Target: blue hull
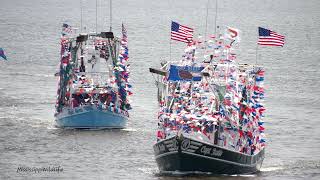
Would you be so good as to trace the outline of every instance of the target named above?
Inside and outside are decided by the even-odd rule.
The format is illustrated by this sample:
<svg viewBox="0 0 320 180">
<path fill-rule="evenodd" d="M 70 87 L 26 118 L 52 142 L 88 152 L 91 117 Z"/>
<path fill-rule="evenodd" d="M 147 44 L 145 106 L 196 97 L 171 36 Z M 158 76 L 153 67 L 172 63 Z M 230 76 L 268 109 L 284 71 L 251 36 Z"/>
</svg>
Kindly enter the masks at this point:
<svg viewBox="0 0 320 180">
<path fill-rule="evenodd" d="M 85 111 L 85 112 L 69 114 L 65 116 L 61 116 L 57 115 L 56 118 L 56 123 L 58 127 L 65 128 L 72 128 L 89 129 L 87 128 L 94 129 L 115 128 L 125 128 L 126 124 L 128 118 L 126 116 L 114 113 L 109 111 L 91 110 L 89 111 Z"/>
</svg>

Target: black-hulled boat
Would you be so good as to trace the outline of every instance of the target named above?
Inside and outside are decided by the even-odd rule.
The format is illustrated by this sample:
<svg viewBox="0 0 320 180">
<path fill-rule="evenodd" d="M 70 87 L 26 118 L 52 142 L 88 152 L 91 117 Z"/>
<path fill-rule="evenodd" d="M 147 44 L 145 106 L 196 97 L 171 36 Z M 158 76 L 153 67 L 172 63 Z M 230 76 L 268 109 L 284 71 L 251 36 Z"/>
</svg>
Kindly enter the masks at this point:
<svg viewBox="0 0 320 180">
<path fill-rule="evenodd" d="M 264 159 L 265 147 L 263 114 L 265 110 L 263 106 L 264 90 L 263 86 L 264 74 L 263 67 L 239 63 L 234 52 L 233 45 L 238 44 L 238 29 L 227 27 L 224 34 L 220 34 L 208 41 L 202 42 L 200 38 L 188 43 L 185 53 L 180 61 L 171 61 L 163 63 L 160 69 L 150 68 L 150 72 L 159 75 L 155 80 L 158 90 L 158 99 L 159 105 L 158 120 L 157 141 L 153 147 L 160 173 L 170 173 L 175 172 L 184 173 L 236 174 L 248 174 L 258 172 Z M 204 58 L 199 58 L 202 54 Z M 177 22 L 172 24 L 176 26 Z"/>
<path fill-rule="evenodd" d="M 261 168 L 264 157 L 264 149 L 257 154 L 253 155 L 249 155 L 234 151 L 214 145 L 189 138 L 179 135 L 181 136 L 175 136 L 171 138 L 162 140 L 158 142 L 153 146 L 155 154 L 156 161 L 159 167 L 160 173 L 171 173 L 176 171 L 186 173 L 201 173 L 222 174 L 249 174 L 257 172 Z"/>
</svg>

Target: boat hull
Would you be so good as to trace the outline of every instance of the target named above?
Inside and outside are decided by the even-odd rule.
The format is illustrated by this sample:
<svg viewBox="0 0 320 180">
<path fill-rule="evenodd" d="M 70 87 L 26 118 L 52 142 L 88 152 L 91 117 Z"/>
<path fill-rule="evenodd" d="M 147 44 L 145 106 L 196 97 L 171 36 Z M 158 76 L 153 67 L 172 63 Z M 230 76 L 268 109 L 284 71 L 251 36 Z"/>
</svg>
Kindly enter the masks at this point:
<svg viewBox="0 0 320 180">
<path fill-rule="evenodd" d="M 264 157 L 264 149 L 257 154 L 253 156 L 247 155 L 234 151 L 229 150 L 218 146 L 205 143 L 192 139 L 184 137 L 175 137 L 158 142 L 154 145 L 154 149 L 156 157 L 156 161 L 159 167 L 160 173 L 170 173 L 177 172 L 190 174 L 199 173 L 222 174 L 249 174 L 257 172 L 260 168 L 262 164 Z"/>
<path fill-rule="evenodd" d="M 127 117 L 121 114 L 116 113 L 109 111 L 104 111 L 92 108 L 86 108 L 89 110 L 84 110 L 76 112 L 67 112 L 59 114 L 56 117 L 56 124 L 58 127 L 65 128 L 90 129 L 96 129 L 117 128 L 125 128 L 127 121 Z"/>
</svg>

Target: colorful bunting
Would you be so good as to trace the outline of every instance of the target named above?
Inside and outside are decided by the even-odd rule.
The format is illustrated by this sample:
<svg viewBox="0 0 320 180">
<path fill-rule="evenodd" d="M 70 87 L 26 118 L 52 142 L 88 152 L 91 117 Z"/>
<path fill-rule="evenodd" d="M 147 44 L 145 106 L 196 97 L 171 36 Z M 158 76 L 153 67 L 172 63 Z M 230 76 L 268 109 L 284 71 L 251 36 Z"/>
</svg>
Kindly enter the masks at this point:
<svg viewBox="0 0 320 180">
<path fill-rule="evenodd" d="M 205 51 L 205 58 L 210 57 L 210 61 L 198 61 L 196 55 L 196 51 L 202 50 L 203 44 L 200 40 L 194 40 L 193 43 L 189 43 L 187 47 L 180 63 L 167 65 L 167 70 L 174 65 L 177 67 L 181 66 L 186 67 L 191 66 L 196 67 L 203 66 L 202 70 L 208 74 L 210 78 L 203 78 L 199 81 L 183 81 L 179 80 L 175 81 L 171 81 L 168 77 L 162 79 L 162 83 L 168 86 L 166 90 L 159 90 L 160 96 L 159 104 L 160 108 L 158 115 L 159 123 L 157 135 L 158 140 L 167 138 L 178 133 L 185 133 L 189 134 L 196 133 L 203 140 L 213 143 L 214 136 L 218 136 L 218 144 L 248 154 L 252 154 L 256 153 L 265 146 L 265 139 L 260 138 L 264 130 L 262 118 L 265 111 L 263 104 L 264 92 L 263 86 L 264 76 L 264 70 L 260 67 L 245 67 L 241 72 L 236 58 L 236 54 L 232 52 L 233 46 L 232 41 L 239 41 L 239 30 L 232 28 L 227 28 L 226 35 L 210 36 L 217 41 L 209 45 Z"/>
</svg>

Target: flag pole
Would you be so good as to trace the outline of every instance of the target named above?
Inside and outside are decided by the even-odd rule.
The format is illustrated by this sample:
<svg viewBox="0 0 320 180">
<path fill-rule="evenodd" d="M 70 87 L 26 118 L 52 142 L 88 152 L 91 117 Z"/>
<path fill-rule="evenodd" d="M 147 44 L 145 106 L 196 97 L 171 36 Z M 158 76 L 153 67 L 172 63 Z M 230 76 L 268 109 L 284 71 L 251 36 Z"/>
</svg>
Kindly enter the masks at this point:
<svg viewBox="0 0 320 180">
<path fill-rule="evenodd" d="M 217 17 L 218 13 L 217 15 L 218 7 L 218 0 L 216 0 L 215 13 L 215 25 L 214 23 L 215 27 L 214 25 L 215 29 L 215 35 L 216 37 L 217 24 L 216 25 L 217 21 Z"/>
<path fill-rule="evenodd" d="M 170 37 L 170 39 L 170 62 L 171 60 L 171 51 L 172 41 Z"/>
<path fill-rule="evenodd" d="M 256 45 L 256 66 L 258 62 L 258 42 Z"/>
<path fill-rule="evenodd" d="M 169 49 L 170 47 L 169 51 L 171 52 L 169 52 L 170 56 L 170 62 L 171 60 L 171 54 L 172 42 L 171 35 L 172 31 L 171 33 L 172 29 L 172 22 L 171 20 L 171 24 L 170 28 L 171 26 L 170 33 L 170 45 Z"/>
<path fill-rule="evenodd" d="M 258 62 L 258 49 L 259 35 L 259 27 L 258 29 L 258 34 L 257 35 L 258 39 L 257 37 L 256 51 L 256 66 Z"/>
</svg>

